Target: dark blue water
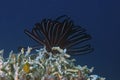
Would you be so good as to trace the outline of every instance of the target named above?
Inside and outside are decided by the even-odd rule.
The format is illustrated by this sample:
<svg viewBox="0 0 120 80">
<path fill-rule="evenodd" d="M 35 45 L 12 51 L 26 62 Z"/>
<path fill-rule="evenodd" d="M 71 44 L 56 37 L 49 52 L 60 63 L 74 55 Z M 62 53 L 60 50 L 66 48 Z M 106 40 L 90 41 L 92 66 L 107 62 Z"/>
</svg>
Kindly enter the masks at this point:
<svg viewBox="0 0 120 80">
<path fill-rule="evenodd" d="M 31 30 L 34 25 L 34 23 L 41 21 L 41 19 L 46 18 L 55 18 L 61 15 L 66 14 L 70 16 L 74 20 L 75 24 L 80 25 L 87 29 L 87 32 L 92 35 L 93 39 L 92 37 L 91 44 L 95 47 L 95 51 L 90 54 L 84 55 L 77 57 L 77 63 L 82 65 L 86 65 L 86 64 L 90 67 L 94 66 L 95 68 L 94 73 L 107 78 L 107 80 L 118 80 L 120 79 L 119 75 L 120 69 L 120 58 L 119 60 L 120 54 L 120 36 L 119 38 L 120 31 L 119 33 L 120 27 L 120 10 L 119 1 L 115 0 L 3 0 L 5 1 L 0 1 L 0 49 L 5 49 L 5 52 L 4 57 L 8 56 L 9 52 L 12 50 L 17 51 L 18 46 L 24 46 L 35 45 L 36 43 L 22 32 L 26 28 Z"/>
</svg>

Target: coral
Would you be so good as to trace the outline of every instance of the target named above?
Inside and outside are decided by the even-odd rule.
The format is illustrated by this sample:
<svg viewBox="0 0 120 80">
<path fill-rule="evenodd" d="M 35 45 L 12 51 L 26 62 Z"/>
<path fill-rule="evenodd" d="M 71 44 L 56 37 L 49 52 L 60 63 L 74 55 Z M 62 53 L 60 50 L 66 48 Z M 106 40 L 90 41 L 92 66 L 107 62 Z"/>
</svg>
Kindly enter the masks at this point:
<svg viewBox="0 0 120 80">
<path fill-rule="evenodd" d="M 59 47 L 53 47 L 52 50 L 56 50 L 60 53 L 54 55 L 50 52 L 47 51 L 46 48 L 42 48 L 38 50 L 35 51 L 33 55 L 31 52 L 32 48 L 28 47 L 29 48 L 25 51 L 23 47 L 20 52 L 16 53 L 16 54 L 11 51 L 8 58 L 3 58 L 3 50 L 0 51 L 0 80 L 105 80 L 105 78 L 100 77 L 96 75 L 91 75 L 92 71 L 93 71 L 93 67 L 89 69 L 85 64 L 85 66 L 75 65 L 74 63 L 75 59 L 71 59 L 71 57 L 70 55 L 66 53 L 66 49 L 62 49 Z"/>
<path fill-rule="evenodd" d="M 91 75 L 92 71 L 93 71 L 93 67 L 89 69 L 85 64 L 85 66 L 75 65 L 74 63 L 75 59 L 71 59 L 71 55 L 75 54 L 79 54 L 79 55 L 91 52 L 93 49 L 90 44 L 82 44 L 86 41 L 91 39 L 91 37 L 90 35 L 86 33 L 85 29 L 80 26 L 78 26 L 74 25 L 73 21 L 67 16 L 61 16 L 54 20 L 48 19 L 43 19 L 40 23 L 36 23 L 34 28 L 30 31 L 26 29 L 25 30 L 24 32 L 30 37 L 36 41 L 39 45 L 40 46 L 44 47 L 42 48 L 30 47 L 26 48 L 28 49 L 21 47 L 19 52 L 15 54 L 13 51 L 11 51 L 8 58 L 4 58 L 3 55 L 4 50 L 1 50 L 0 53 L 0 80 L 105 80 L 105 78 L 103 78 L 97 75 Z M 32 51 L 34 51 L 33 55 L 32 52 Z M 63 19 L 62 21 L 60 20 Z"/>
</svg>

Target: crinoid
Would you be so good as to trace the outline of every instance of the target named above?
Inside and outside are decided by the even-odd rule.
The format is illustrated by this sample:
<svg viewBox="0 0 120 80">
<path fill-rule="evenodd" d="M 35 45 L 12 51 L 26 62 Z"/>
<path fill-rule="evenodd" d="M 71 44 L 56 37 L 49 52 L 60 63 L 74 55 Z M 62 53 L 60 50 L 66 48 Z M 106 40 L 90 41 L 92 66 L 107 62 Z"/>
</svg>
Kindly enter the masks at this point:
<svg viewBox="0 0 120 80">
<path fill-rule="evenodd" d="M 65 16 L 61 16 L 54 20 L 50 19 L 44 19 L 40 22 L 35 24 L 35 27 L 31 30 L 33 31 L 28 31 L 26 28 L 24 32 L 30 37 L 40 44 L 41 45 L 45 47 L 48 52 L 52 52 L 52 47 L 60 47 L 62 49 L 66 49 L 67 51 L 67 53 L 72 54 L 81 54 L 90 52 L 94 49 L 92 48 L 91 48 L 90 44 L 83 44 L 83 42 L 88 40 L 92 38 L 91 37 L 89 34 L 87 34 L 85 29 L 80 26 L 73 25 L 75 24 L 73 22 L 68 16 L 64 15 Z"/>
</svg>

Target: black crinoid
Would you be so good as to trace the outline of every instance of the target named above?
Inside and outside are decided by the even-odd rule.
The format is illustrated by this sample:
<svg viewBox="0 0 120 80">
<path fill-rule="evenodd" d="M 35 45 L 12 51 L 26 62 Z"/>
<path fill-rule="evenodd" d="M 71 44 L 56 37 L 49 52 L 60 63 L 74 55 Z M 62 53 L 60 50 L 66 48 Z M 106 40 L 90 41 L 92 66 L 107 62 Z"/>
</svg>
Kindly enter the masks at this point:
<svg viewBox="0 0 120 80">
<path fill-rule="evenodd" d="M 73 25 L 75 24 L 73 22 L 68 16 L 64 15 L 65 16 L 61 16 L 54 20 L 50 19 L 44 19 L 40 22 L 35 24 L 35 27 L 31 30 L 33 31 L 29 31 L 25 29 L 25 33 L 30 37 L 36 41 L 41 47 L 41 45 L 45 47 L 48 52 L 53 52 L 52 47 L 60 47 L 62 49 L 67 49 L 67 53 L 72 54 L 82 54 L 91 52 L 94 49 L 92 48 L 91 48 L 90 44 L 83 43 L 86 41 L 91 39 L 91 36 L 85 32 L 86 30 L 80 26 Z"/>
</svg>

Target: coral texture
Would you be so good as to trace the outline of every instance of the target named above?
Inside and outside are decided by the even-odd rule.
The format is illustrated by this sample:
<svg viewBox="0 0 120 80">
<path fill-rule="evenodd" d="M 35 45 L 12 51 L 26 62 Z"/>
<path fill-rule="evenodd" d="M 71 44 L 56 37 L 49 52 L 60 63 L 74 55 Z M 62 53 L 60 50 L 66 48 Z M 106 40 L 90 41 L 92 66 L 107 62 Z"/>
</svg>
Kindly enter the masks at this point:
<svg viewBox="0 0 120 80">
<path fill-rule="evenodd" d="M 32 48 L 28 47 L 27 51 L 24 51 L 23 47 L 20 52 L 16 54 L 11 51 L 9 57 L 5 59 L 3 57 L 3 50 L 0 51 L 0 80 L 105 80 L 105 78 L 100 77 L 96 75 L 91 75 L 93 68 L 90 69 L 86 66 L 75 65 L 74 63 L 75 59 L 71 59 L 71 57 L 70 55 L 66 53 L 66 49 L 64 49 L 64 50 L 58 47 L 53 47 L 52 50 L 56 50 L 60 53 L 54 55 L 50 52 L 46 52 L 48 51 L 44 48 L 40 49 L 41 50 L 36 50 L 34 54 L 31 53 Z"/>
</svg>

